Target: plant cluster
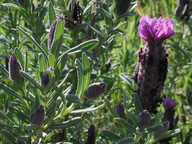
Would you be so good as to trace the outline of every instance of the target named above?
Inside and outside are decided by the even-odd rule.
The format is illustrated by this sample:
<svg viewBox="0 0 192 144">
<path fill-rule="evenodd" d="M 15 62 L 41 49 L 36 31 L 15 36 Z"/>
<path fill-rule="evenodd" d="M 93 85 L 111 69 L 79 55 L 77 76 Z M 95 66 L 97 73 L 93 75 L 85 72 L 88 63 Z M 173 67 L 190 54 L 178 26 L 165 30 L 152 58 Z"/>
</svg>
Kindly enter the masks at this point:
<svg viewBox="0 0 192 144">
<path fill-rule="evenodd" d="M 166 1 L 153 0 L 148 1 L 120 0 L 78 0 L 46 0 L 1 0 L 0 7 L 0 93 L 0 143 L 7 144 L 45 144 L 61 143 L 86 144 L 104 143 L 133 144 L 150 144 L 157 143 L 164 144 L 179 143 L 188 144 L 192 143 L 192 112 L 190 108 L 192 108 L 192 22 L 192 0 Z"/>
</svg>

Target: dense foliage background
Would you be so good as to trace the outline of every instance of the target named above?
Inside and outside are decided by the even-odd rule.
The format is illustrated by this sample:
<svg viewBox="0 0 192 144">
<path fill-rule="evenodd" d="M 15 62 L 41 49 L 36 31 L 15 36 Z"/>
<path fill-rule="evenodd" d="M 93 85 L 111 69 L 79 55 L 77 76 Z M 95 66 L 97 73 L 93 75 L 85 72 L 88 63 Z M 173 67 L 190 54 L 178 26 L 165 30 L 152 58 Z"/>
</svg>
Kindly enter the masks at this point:
<svg viewBox="0 0 192 144">
<path fill-rule="evenodd" d="M 95 143 L 120 143 L 118 144 L 135 143 L 147 144 L 154 143 L 181 143 L 188 144 L 192 143 L 192 68 L 192 19 L 190 19 L 192 6 L 190 0 L 186 1 L 188 2 L 180 12 L 175 12 L 177 5 L 177 1 L 173 0 L 146 0 L 132 1 L 129 7 L 127 7 L 128 0 L 107 0 L 99 1 L 79 0 L 79 3 L 72 0 L 0 0 L 0 116 L 0 143 L 55 143 Z M 144 15 L 148 15 L 151 17 L 162 17 L 171 19 L 174 24 L 176 33 L 170 38 L 163 43 L 168 53 L 168 72 L 162 95 L 162 99 L 169 97 L 175 100 L 179 103 L 175 108 L 175 115 L 178 115 L 178 122 L 174 129 L 170 130 L 165 128 L 163 116 L 164 110 L 162 103 L 160 103 L 156 113 L 151 115 L 151 122 L 147 129 L 142 129 L 138 128 L 138 116 L 141 111 L 138 98 L 135 93 L 137 87 L 132 78 L 138 59 L 138 53 L 140 48 L 145 44 L 138 35 L 138 31 L 139 19 Z M 104 94 L 95 100 L 90 100 L 85 97 L 84 93 L 89 85 L 98 82 L 104 82 L 107 86 Z M 22 68 L 20 71 L 21 79 L 18 81 L 10 78 L 10 66 L 6 67 L 7 60 L 14 52 Z M 125 117 L 120 114 L 116 105 L 122 101 L 121 110 L 124 109 Z M 41 105 L 45 113 L 36 114 Z"/>
</svg>

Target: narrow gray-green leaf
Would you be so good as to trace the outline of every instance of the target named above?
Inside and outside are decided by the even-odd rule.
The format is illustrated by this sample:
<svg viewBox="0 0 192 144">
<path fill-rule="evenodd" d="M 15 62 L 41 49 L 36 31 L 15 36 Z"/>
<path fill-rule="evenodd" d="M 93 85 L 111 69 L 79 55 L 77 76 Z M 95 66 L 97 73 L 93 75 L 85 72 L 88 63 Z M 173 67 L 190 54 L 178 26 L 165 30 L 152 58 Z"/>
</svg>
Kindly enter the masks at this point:
<svg viewBox="0 0 192 144">
<path fill-rule="evenodd" d="M 60 59 L 65 55 L 69 53 L 70 54 L 78 53 L 79 52 L 91 50 L 95 48 L 99 45 L 99 43 L 98 39 L 93 39 L 83 42 L 76 46 L 72 48 L 71 48 L 62 54 L 59 58 Z"/>
<path fill-rule="evenodd" d="M 13 124 L 12 120 L 4 114 L 1 112 L 0 113 L 0 118 L 2 119 L 6 119 Z"/>
<path fill-rule="evenodd" d="M 8 87 L 5 85 L 1 83 L 0 84 L 0 88 L 4 90 L 5 92 L 11 96 L 13 96 L 17 98 L 23 102 L 23 98 L 18 94 L 20 93 L 18 93 L 9 87 Z"/>
<path fill-rule="evenodd" d="M 55 56 L 53 54 L 49 54 L 49 66 L 53 67 L 54 69 L 55 65 L 55 61 L 56 63 Z"/>
<path fill-rule="evenodd" d="M 20 71 L 21 76 L 25 78 L 36 87 L 41 90 L 42 90 L 42 88 L 30 75 L 23 71 Z"/>
<path fill-rule="evenodd" d="M 49 20 L 50 27 L 51 25 L 52 24 L 55 19 L 56 21 L 56 16 L 52 2 L 49 2 L 48 8 Z"/>
<path fill-rule="evenodd" d="M 54 123 L 49 126 L 49 129 L 65 129 L 70 127 L 73 126 L 77 125 L 81 120 L 81 117 L 76 117 L 74 118 L 73 118 L 70 120 L 60 123 Z"/>
<path fill-rule="evenodd" d="M 24 67 L 24 62 L 22 54 L 23 53 L 19 50 L 21 49 L 16 48 L 15 50 L 15 54 L 17 57 L 19 62 L 21 63 L 22 67 L 23 69 Z"/>
<path fill-rule="evenodd" d="M 83 87 L 83 91 L 85 91 L 89 84 L 90 80 L 91 72 L 90 67 L 90 63 L 87 55 L 85 54 L 87 53 L 83 53 L 82 55 L 82 59 L 83 73 L 83 81 L 84 79 Z M 82 99 L 84 95 L 82 93 L 81 98 Z"/>
<path fill-rule="evenodd" d="M 84 85 L 83 81 L 84 83 L 83 78 L 83 68 L 81 63 L 77 58 L 75 61 L 77 73 L 77 81 L 78 79 L 77 85 L 76 94 L 75 95 L 79 96 L 80 98 L 83 93 L 83 83 Z"/>
<path fill-rule="evenodd" d="M 100 106 L 96 107 L 91 107 L 83 109 L 78 109 L 71 112 L 72 114 L 81 113 L 94 111 L 102 108 L 105 106 L 105 103 L 101 104 Z"/>
<path fill-rule="evenodd" d="M 136 132 L 136 127 L 133 126 L 133 125 L 129 123 L 125 120 L 121 118 L 114 118 L 114 121 L 119 124 L 123 126 L 121 127 L 126 127 L 129 132 L 132 133 Z"/>
<path fill-rule="evenodd" d="M 122 138 L 124 139 L 120 139 L 117 143 L 118 144 L 138 144 L 140 143 L 134 142 L 133 138 Z"/>
<path fill-rule="evenodd" d="M 5 76 L 9 76 L 9 73 L 1 63 L 0 65 L 0 69 L 3 74 L 5 74 Z"/>
<path fill-rule="evenodd" d="M 44 55 L 47 60 L 48 58 L 48 57 L 45 51 L 44 50 L 36 41 L 29 33 L 25 32 L 22 28 L 18 27 L 17 28 L 18 30 L 28 38 L 28 40 L 32 42 L 32 44 L 34 44 Z"/>
<path fill-rule="evenodd" d="M 78 96 L 72 94 L 68 94 L 66 97 L 67 101 L 71 103 L 75 103 L 80 104 L 81 102 Z"/>
<path fill-rule="evenodd" d="M 102 135 L 110 139 L 111 140 L 116 141 L 116 142 L 122 138 L 115 133 L 111 131 L 107 130 L 103 130 L 102 133 Z"/>
<path fill-rule="evenodd" d="M 38 57 L 39 66 L 39 70 L 41 74 L 42 75 L 46 70 L 46 66 L 44 57 L 41 52 Z"/>
<path fill-rule="evenodd" d="M 181 129 L 179 128 L 177 129 L 170 130 L 160 135 L 154 139 L 151 143 L 156 143 L 161 140 L 174 136 L 180 133 L 181 131 Z"/>
<path fill-rule="evenodd" d="M 9 131 L 7 130 L 1 130 L 0 132 L 2 133 L 4 137 L 6 137 L 7 142 L 9 142 L 9 144 L 13 144 L 17 143 L 16 137 Z"/>
</svg>

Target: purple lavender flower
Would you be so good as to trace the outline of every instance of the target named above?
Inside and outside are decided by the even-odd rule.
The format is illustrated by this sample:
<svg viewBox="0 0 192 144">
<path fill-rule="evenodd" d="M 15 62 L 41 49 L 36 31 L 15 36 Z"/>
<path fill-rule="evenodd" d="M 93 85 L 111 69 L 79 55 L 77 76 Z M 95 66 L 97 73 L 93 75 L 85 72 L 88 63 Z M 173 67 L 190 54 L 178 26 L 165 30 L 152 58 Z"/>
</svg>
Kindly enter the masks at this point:
<svg viewBox="0 0 192 144">
<path fill-rule="evenodd" d="M 151 119 L 150 112 L 149 114 L 148 110 L 143 110 L 138 116 L 138 126 L 141 128 L 146 128 L 150 126 Z"/>
<path fill-rule="evenodd" d="M 139 30 L 139 35 L 142 39 L 148 43 L 151 42 L 160 43 L 164 40 L 168 38 L 174 34 L 175 33 L 173 29 L 174 29 L 174 27 L 173 22 L 169 19 L 161 18 L 163 17 L 157 18 L 150 18 L 150 17 L 146 15 L 140 19 Z"/>
<path fill-rule="evenodd" d="M 124 111 L 125 109 L 122 103 L 120 102 L 116 105 L 115 109 L 120 118 L 121 118 L 125 119 L 126 117 L 126 115 Z"/>
<path fill-rule="evenodd" d="M 90 85 L 89 85 L 84 94 L 85 94 L 86 97 L 91 100 L 95 100 L 96 99 L 104 93 L 106 89 L 106 84 L 103 82 L 96 82 L 98 83 L 93 83 Z"/>
<path fill-rule="evenodd" d="M 23 78 L 21 76 L 19 71 L 22 69 L 21 65 L 17 58 L 15 54 L 13 52 L 12 56 L 10 56 L 8 64 L 9 76 L 13 81 L 18 81 L 16 82 L 22 83 L 23 82 Z"/>
<path fill-rule="evenodd" d="M 92 123 L 88 130 L 88 131 L 87 143 L 85 144 L 95 144 L 96 135 L 95 128 L 95 127 Z"/>
<path fill-rule="evenodd" d="M 174 100 L 168 97 L 163 100 L 163 105 L 166 110 L 168 110 L 175 109 L 173 108 L 179 104 Z"/>
<path fill-rule="evenodd" d="M 40 105 L 41 106 L 38 106 L 36 110 L 35 111 L 35 112 L 32 117 L 32 122 L 33 124 L 42 125 L 45 119 L 45 112 L 44 107 Z"/>
<path fill-rule="evenodd" d="M 158 102 L 160 102 L 161 94 L 165 80 L 166 80 L 167 70 L 168 65 L 167 58 L 168 54 L 167 54 L 162 42 L 169 37 L 174 34 L 172 21 L 167 19 L 161 18 L 154 18 L 152 19 L 147 16 L 145 16 L 140 20 L 139 29 L 139 34 L 142 39 L 146 41 L 147 44 L 142 48 L 141 49 L 139 53 L 139 58 L 135 71 L 133 78 L 135 81 L 137 85 L 137 93 L 140 98 L 143 108 L 143 109 L 147 109 L 150 113 L 155 113 L 156 111 L 156 107 L 158 106 Z"/>
</svg>

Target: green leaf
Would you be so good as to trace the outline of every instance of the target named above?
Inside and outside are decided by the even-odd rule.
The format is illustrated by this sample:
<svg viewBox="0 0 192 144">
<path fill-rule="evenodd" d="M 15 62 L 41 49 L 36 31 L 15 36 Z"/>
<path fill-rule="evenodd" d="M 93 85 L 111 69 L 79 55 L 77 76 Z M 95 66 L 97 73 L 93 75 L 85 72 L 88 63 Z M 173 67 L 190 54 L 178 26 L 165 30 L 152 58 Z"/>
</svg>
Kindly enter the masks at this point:
<svg viewBox="0 0 192 144">
<path fill-rule="evenodd" d="M 46 70 L 46 65 L 44 57 L 41 52 L 38 56 L 39 67 L 40 75 L 44 75 L 43 74 Z"/>
<path fill-rule="evenodd" d="M 96 107 L 91 107 L 83 109 L 78 109 L 71 112 L 71 114 L 74 114 L 81 113 L 94 111 L 102 108 L 105 106 L 105 103 L 101 104 L 100 106 Z"/>
<path fill-rule="evenodd" d="M 81 63 L 77 58 L 75 61 L 77 73 L 77 81 L 78 79 L 77 85 L 76 94 L 75 95 L 79 96 L 81 99 L 81 95 L 83 94 L 83 83 L 84 85 L 83 76 L 83 68 Z"/>
<path fill-rule="evenodd" d="M 86 41 L 72 48 L 71 48 L 67 51 L 62 54 L 59 58 L 60 60 L 64 55 L 69 54 L 73 54 L 85 51 L 91 50 L 95 48 L 99 45 L 99 41 L 96 39 L 92 39 L 87 41 Z"/>
<path fill-rule="evenodd" d="M 8 77 L 9 75 L 9 73 L 1 63 L 0 65 L 0 69 L 3 74 Z"/>
<path fill-rule="evenodd" d="M 66 63 L 68 58 L 68 54 L 64 54 L 66 55 L 63 55 L 61 59 L 60 58 L 56 65 L 55 72 L 55 80 L 57 81 L 61 75 L 62 72 Z"/>
<path fill-rule="evenodd" d="M 133 95 L 134 100 L 135 110 L 136 110 L 136 114 L 139 114 L 142 110 L 143 109 L 142 106 L 140 99 L 137 93 L 135 91 Z"/>
<path fill-rule="evenodd" d="M 6 137 L 7 142 L 9 142 L 9 144 L 16 144 L 17 142 L 16 138 L 10 131 L 6 130 L 1 130 L 0 132 L 2 133 L 4 137 Z"/>
<path fill-rule="evenodd" d="M 81 102 L 78 96 L 72 94 L 68 94 L 66 97 L 67 101 L 71 103 L 75 103 L 80 104 Z"/>
<path fill-rule="evenodd" d="M 55 56 L 53 54 L 49 54 L 49 66 L 54 68 L 55 66 L 55 61 L 56 63 Z"/>
<path fill-rule="evenodd" d="M 113 20 L 110 13 L 105 10 L 106 9 L 101 8 L 97 8 L 96 11 L 102 14 L 106 19 L 106 24 L 108 25 L 112 25 L 113 24 Z"/>
<path fill-rule="evenodd" d="M 42 90 L 42 87 L 29 75 L 25 72 L 24 71 L 20 71 L 21 76 L 25 78 L 31 83 L 35 86 L 34 87 L 38 88 L 38 89 Z"/>
<path fill-rule="evenodd" d="M 128 119 L 130 119 L 134 126 L 137 126 L 137 120 L 136 116 L 132 113 L 128 111 L 126 113 Z"/>
<path fill-rule="evenodd" d="M 26 113 L 25 113 L 16 107 L 12 106 L 9 107 L 9 111 L 11 114 L 15 114 L 17 118 L 21 120 L 26 123 L 29 123 L 29 119 L 28 118 L 25 114 L 28 114 Z"/>
<path fill-rule="evenodd" d="M 174 129 L 161 134 L 162 135 L 160 135 L 154 139 L 151 143 L 156 143 L 161 140 L 174 136 L 180 133 L 181 131 L 181 130 L 179 127 L 178 129 Z"/>
<path fill-rule="evenodd" d="M 63 39 L 64 29 L 64 25 L 62 21 L 60 20 L 58 20 L 56 26 L 53 39 L 50 49 L 50 52 L 55 56 L 56 60 L 59 54 L 60 50 L 60 49 L 62 45 Z"/>
<path fill-rule="evenodd" d="M 51 25 L 52 24 L 55 19 L 56 21 L 56 16 L 52 2 L 49 2 L 48 9 L 49 21 L 50 27 Z"/>
<path fill-rule="evenodd" d="M 6 119 L 13 124 L 12 120 L 1 112 L 0 113 L 0 118 L 2 119 Z"/>
<path fill-rule="evenodd" d="M 84 79 L 83 88 L 83 93 L 85 91 L 89 84 L 90 80 L 91 73 L 90 64 L 88 57 L 85 52 L 84 54 L 83 52 L 82 56 L 82 60 L 83 72 L 83 81 Z M 82 99 L 84 95 L 82 93 L 81 98 Z"/>
<path fill-rule="evenodd" d="M 140 143 L 134 142 L 134 139 L 132 138 L 122 138 L 124 139 L 120 139 L 117 143 L 118 144 L 138 144 Z"/>
<path fill-rule="evenodd" d="M 5 85 L 1 83 L 0 84 L 0 88 L 4 90 L 8 95 L 13 96 L 17 98 L 23 102 L 21 103 L 25 103 L 23 101 L 23 99 L 20 95 L 20 94 L 15 91 L 9 87 L 8 87 Z"/>
<path fill-rule="evenodd" d="M 116 141 L 116 142 L 120 140 L 122 138 L 115 133 L 111 131 L 107 130 L 103 130 L 102 133 L 102 135 L 110 139 L 111 140 Z"/>
<path fill-rule="evenodd" d="M 48 58 L 48 57 L 45 51 L 44 50 L 36 41 L 29 33 L 25 32 L 22 28 L 18 27 L 16 28 L 24 35 L 28 38 L 28 40 L 32 42 L 32 44 L 34 44 L 44 55 L 47 60 Z"/>
<path fill-rule="evenodd" d="M 15 54 L 18 59 L 18 60 L 21 64 L 22 68 L 24 68 L 24 62 L 22 54 L 20 50 L 21 49 L 16 48 L 15 50 Z"/>
<path fill-rule="evenodd" d="M 119 75 L 122 80 L 126 82 L 129 86 L 131 88 L 133 87 L 132 82 L 132 75 L 130 74 L 124 73 L 120 73 Z M 133 90 L 134 89 L 132 89 L 132 90 Z"/>
<path fill-rule="evenodd" d="M 2 6 L 15 9 L 20 10 L 21 8 L 15 4 L 11 3 L 2 3 L 4 4 L 0 4 Z"/>
<path fill-rule="evenodd" d="M 126 127 L 126 128 L 129 132 L 130 133 L 135 133 L 136 131 L 136 127 L 135 127 L 131 124 L 129 123 L 125 120 L 121 118 L 114 118 L 114 121 L 119 124 L 123 126 L 121 127 Z"/>
<path fill-rule="evenodd" d="M 74 118 L 73 118 L 70 120 L 60 123 L 54 123 L 49 126 L 49 129 L 65 129 L 70 127 L 73 126 L 77 125 L 81 120 L 81 117 L 76 117 Z"/>
</svg>

